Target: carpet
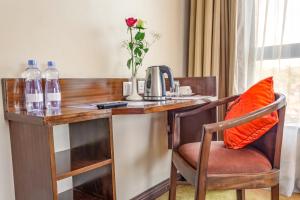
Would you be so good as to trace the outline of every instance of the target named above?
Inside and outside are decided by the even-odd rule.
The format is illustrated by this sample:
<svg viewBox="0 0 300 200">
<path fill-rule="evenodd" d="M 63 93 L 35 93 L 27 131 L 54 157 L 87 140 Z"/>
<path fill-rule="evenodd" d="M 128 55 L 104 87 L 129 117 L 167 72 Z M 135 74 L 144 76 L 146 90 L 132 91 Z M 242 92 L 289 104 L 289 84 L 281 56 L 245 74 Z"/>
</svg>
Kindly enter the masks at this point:
<svg viewBox="0 0 300 200">
<path fill-rule="evenodd" d="M 236 195 L 235 191 L 231 190 L 226 190 L 228 191 L 208 191 L 207 194 L 206 200 L 234 200 L 236 199 Z M 177 188 L 177 196 L 176 200 L 194 200 L 194 189 L 192 186 L 188 185 L 178 185 Z M 258 189 L 260 190 L 246 190 L 246 200 L 266 200 L 271 199 L 270 195 L 270 191 L 268 190 Z M 282 196 L 281 195 L 280 200 L 300 200 L 300 194 L 296 194 L 291 197 L 290 198 Z M 168 192 L 161 197 L 156 200 L 168 200 Z"/>
</svg>

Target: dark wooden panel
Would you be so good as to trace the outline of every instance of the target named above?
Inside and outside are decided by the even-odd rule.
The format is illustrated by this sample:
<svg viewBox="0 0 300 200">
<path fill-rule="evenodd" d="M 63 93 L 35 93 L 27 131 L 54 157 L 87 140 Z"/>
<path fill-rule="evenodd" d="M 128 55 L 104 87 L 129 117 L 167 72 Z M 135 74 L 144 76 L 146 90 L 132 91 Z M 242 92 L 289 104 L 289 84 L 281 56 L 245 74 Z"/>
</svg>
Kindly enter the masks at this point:
<svg viewBox="0 0 300 200">
<path fill-rule="evenodd" d="M 191 142 L 200 141 L 201 136 L 200 132 L 203 124 L 214 122 L 216 121 L 217 113 L 216 109 L 212 109 L 204 112 L 200 115 L 195 116 L 186 118 L 181 121 L 181 126 L 180 128 L 182 132 L 180 140 L 183 144 Z M 189 78 L 177 78 L 174 80 L 178 80 L 181 86 L 191 86 L 193 93 L 210 96 L 217 96 L 216 77 L 191 77 Z M 168 133 L 168 148 L 171 149 L 172 147 L 172 131 L 173 133 L 172 127 L 173 121 L 176 113 L 186 110 L 189 110 L 206 105 L 207 103 L 203 102 L 197 104 L 180 108 L 174 109 L 168 111 L 168 124 L 169 128 Z M 214 135 L 214 140 L 216 140 L 218 136 Z"/>
<path fill-rule="evenodd" d="M 193 93 L 208 96 L 215 96 L 217 95 L 216 78 L 217 77 L 189 77 L 187 78 L 175 78 L 175 80 L 178 80 L 180 84 L 180 86 L 191 86 Z M 169 88 L 169 81 L 166 81 L 166 87 Z"/>
<path fill-rule="evenodd" d="M 131 199 L 132 200 L 154 200 L 166 193 L 169 189 L 170 181 L 169 179 L 166 180 L 161 182 L 153 187 L 138 195 Z"/>
<path fill-rule="evenodd" d="M 48 127 L 10 121 L 9 125 L 10 125 L 11 142 L 14 176 L 15 192 L 16 196 L 16 200 L 51 200 L 55 199 L 56 188 L 52 188 L 54 187 L 52 175 L 50 150 L 48 132 Z"/>
<path fill-rule="evenodd" d="M 109 118 L 99 119 L 91 120 L 83 122 L 73 123 L 69 124 L 70 136 L 70 146 L 72 150 L 80 158 L 91 157 L 96 157 L 100 159 L 102 158 L 104 159 L 111 158 L 110 152 L 109 133 Z M 81 148 L 81 151 L 76 151 L 76 148 Z M 76 158 L 71 158 L 74 159 Z"/>
<path fill-rule="evenodd" d="M 101 168 L 84 173 L 73 177 L 73 184 L 75 188 L 83 192 L 97 197 L 102 200 L 113 200 L 114 198 L 113 190 L 112 185 L 113 185 L 112 178 L 112 165 L 108 165 Z"/>
<path fill-rule="evenodd" d="M 98 200 L 100 199 L 96 197 L 80 191 L 76 189 L 71 189 L 73 190 L 69 190 L 59 194 L 59 195 L 58 199 L 61 200 Z"/>
<path fill-rule="evenodd" d="M 205 124 L 216 122 L 217 114 L 216 108 L 212 108 L 214 109 L 205 110 L 200 114 L 194 116 L 188 117 L 182 119 L 180 125 L 180 129 L 181 133 L 180 138 L 181 144 L 183 144 L 200 141 L 201 140 L 201 136 L 202 126 Z M 168 112 L 168 123 L 169 127 L 168 136 L 168 148 L 170 149 L 172 148 L 173 134 L 173 126 L 172 126 L 174 119 L 176 113 L 181 111 L 194 109 L 198 107 L 204 106 L 205 104 L 201 105 L 199 105 L 195 107 L 185 109 L 177 110 L 172 110 Z M 214 136 L 213 140 L 217 140 L 217 136 L 215 133 Z"/>
<path fill-rule="evenodd" d="M 216 109 L 214 108 L 212 109 L 203 111 L 203 113 L 202 114 L 184 118 L 181 121 L 181 126 L 180 124 L 181 133 L 180 137 L 181 144 L 184 144 L 194 142 L 200 142 L 201 140 L 201 133 L 203 125 L 211 123 L 216 122 Z"/>
<path fill-rule="evenodd" d="M 112 168 L 111 173 L 112 187 L 111 185 L 112 189 L 112 194 L 113 200 L 117 199 L 116 198 L 116 186 L 115 169 L 115 164 L 114 160 L 115 162 L 114 155 L 114 148 L 113 131 L 113 126 L 112 117 L 110 117 L 109 120 L 109 130 L 110 138 L 110 142 L 112 162 L 111 166 Z"/>
<path fill-rule="evenodd" d="M 100 119 L 77 123 L 70 124 L 70 145 L 73 152 L 71 154 L 71 160 L 81 160 L 87 157 L 102 159 L 106 159 L 111 158 L 112 150 L 112 144 L 110 143 L 111 135 L 111 118 L 107 118 L 103 119 Z M 103 167 L 78 175 L 73 177 L 73 185 L 82 191 L 92 194 L 102 199 L 113 199 L 114 195 L 114 179 L 113 162 L 112 164 L 103 166 Z M 76 151 L 77 147 L 81 149 L 81 151 Z"/>
<path fill-rule="evenodd" d="M 68 177 L 73 176 L 104 166 L 112 163 L 112 160 L 108 158 L 104 158 L 101 154 L 96 154 L 93 152 L 90 154 L 84 154 L 87 156 L 82 156 L 84 153 L 82 152 L 90 152 L 84 148 L 89 148 L 88 145 L 87 147 L 77 148 L 71 150 L 67 150 L 59 152 L 57 152 L 55 156 L 56 162 L 56 168 L 57 180 L 60 180 Z M 79 154 L 81 157 L 73 155 Z M 94 151 L 94 147 L 90 148 Z"/>
<path fill-rule="evenodd" d="M 154 200 L 161 196 L 169 191 L 170 185 L 170 180 L 169 178 L 161 182 L 147 190 L 140 194 L 132 198 L 131 200 Z M 177 184 L 186 184 L 186 182 L 185 181 L 181 181 L 182 177 L 179 173 L 176 174 L 177 178 Z"/>
<path fill-rule="evenodd" d="M 99 101 L 104 101 L 119 100 L 123 99 L 122 92 L 122 84 L 124 81 L 128 81 L 128 79 L 121 79 L 116 78 L 112 79 L 82 79 L 79 78 L 75 79 L 60 79 L 61 90 L 62 94 L 62 106 L 72 105 L 76 104 L 85 103 L 91 103 Z M 25 109 L 24 98 L 24 79 L 2 79 L 3 95 L 4 102 L 5 106 L 4 105 L 5 110 L 15 110 L 15 106 L 16 102 L 19 102 L 20 109 L 23 110 Z M 43 83 L 44 86 L 44 80 Z"/>
</svg>

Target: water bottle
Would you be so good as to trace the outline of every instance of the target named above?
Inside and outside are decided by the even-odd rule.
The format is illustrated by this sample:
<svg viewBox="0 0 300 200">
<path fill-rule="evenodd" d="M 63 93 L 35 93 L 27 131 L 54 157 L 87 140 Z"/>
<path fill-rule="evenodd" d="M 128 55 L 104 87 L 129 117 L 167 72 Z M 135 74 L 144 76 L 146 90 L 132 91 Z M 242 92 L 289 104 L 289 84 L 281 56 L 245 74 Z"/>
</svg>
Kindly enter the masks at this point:
<svg viewBox="0 0 300 200">
<path fill-rule="evenodd" d="M 25 94 L 26 108 L 28 112 L 42 111 L 44 106 L 43 97 L 43 92 L 41 78 L 41 73 L 37 66 L 37 64 L 36 60 L 28 60 L 28 65 L 25 71 L 22 75 L 25 79 Z"/>
<path fill-rule="evenodd" d="M 59 110 L 61 106 L 61 93 L 59 81 L 59 74 L 55 64 L 53 61 L 48 61 L 48 67 L 46 71 L 45 72 L 44 76 L 46 80 L 45 89 L 45 98 L 46 108 L 49 110 Z"/>
</svg>

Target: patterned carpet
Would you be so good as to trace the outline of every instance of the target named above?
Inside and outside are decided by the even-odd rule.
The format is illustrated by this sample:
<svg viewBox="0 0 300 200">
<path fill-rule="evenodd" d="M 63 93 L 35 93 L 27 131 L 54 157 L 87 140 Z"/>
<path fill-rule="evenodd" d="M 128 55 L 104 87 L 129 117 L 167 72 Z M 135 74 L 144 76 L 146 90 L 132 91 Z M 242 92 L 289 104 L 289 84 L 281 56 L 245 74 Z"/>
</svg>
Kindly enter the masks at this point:
<svg viewBox="0 0 300 200">
<path fill-rule="evenodd" d="M 235 191 L 208 191 L 206 200 L 235 200 L 236 198 L 235 194 L 236 195 Z M 177 196 L 176 200 L 194 200 L 194 188 L 188 185 L 179 185 L 177 188 Z M 246 200 L 266 200 L 271 199 L 269 190 L 246 190 Z M 296 194 L 289 198 L 281 196 L 279 200 L 300 200 L 300 194 Z M 168 194 L 166 194 L 161 197 L 156 200 L 168 200 Z"/>
</svg>

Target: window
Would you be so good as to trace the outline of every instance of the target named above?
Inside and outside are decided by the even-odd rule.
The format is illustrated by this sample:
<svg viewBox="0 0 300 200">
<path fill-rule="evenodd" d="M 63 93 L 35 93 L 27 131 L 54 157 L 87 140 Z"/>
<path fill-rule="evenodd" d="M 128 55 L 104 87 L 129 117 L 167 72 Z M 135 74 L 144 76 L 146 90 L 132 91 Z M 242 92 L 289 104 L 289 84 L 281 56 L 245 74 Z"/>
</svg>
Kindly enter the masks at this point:
<svg viewBox="0 0 300 200">
<path fill-rule="evenodd" d="M 257 58 L 257 68 L 259 71 L 255 73 L 265 76 L 273 75 L 275 80 L 275 89 L 283 93 L 287 96 L 288 103 L 286 119 L 290 122 L 300 122 L 300 44 L 300 31 L 299 20 L 300 0 L 273 0 L 269 1 L 261 0 L 257 2 L 257 12 L 258 26 L 257 41 L 258 45 Z"/>
</svg>

